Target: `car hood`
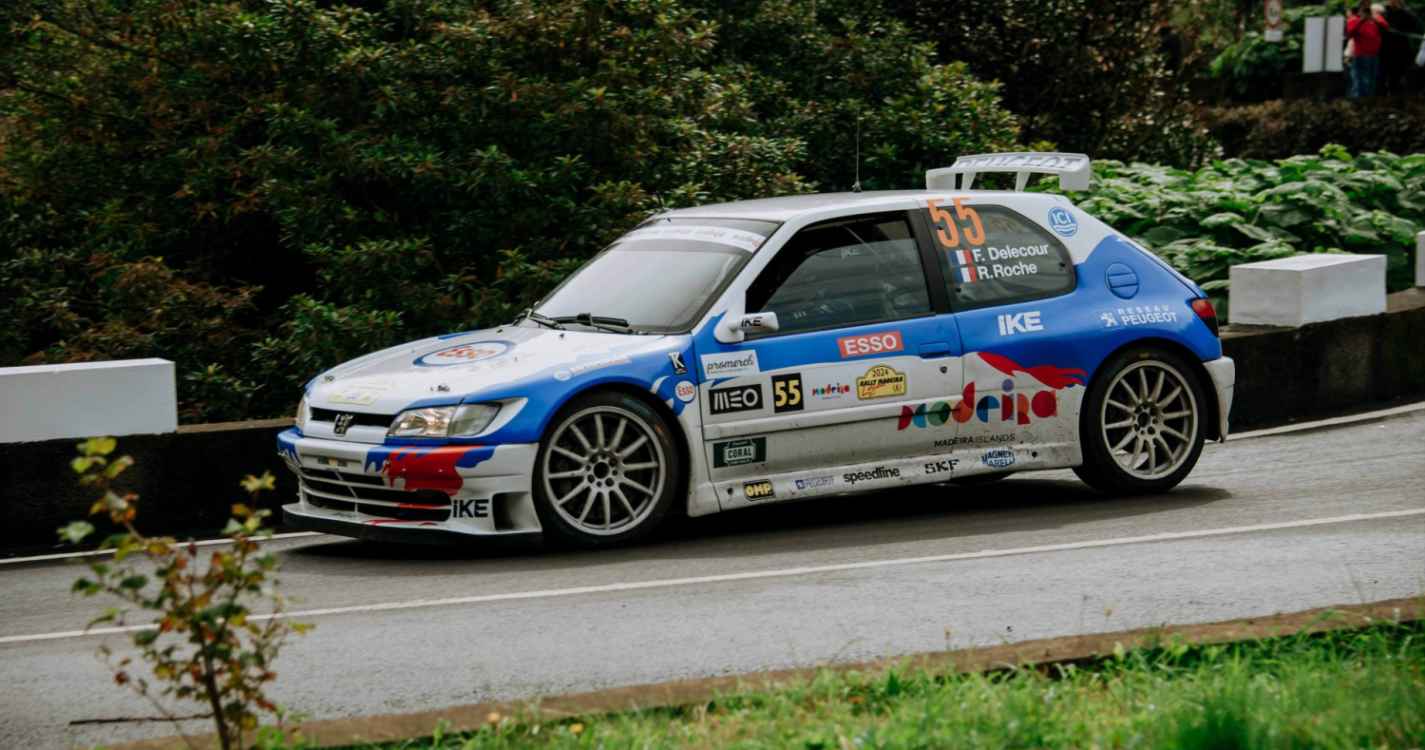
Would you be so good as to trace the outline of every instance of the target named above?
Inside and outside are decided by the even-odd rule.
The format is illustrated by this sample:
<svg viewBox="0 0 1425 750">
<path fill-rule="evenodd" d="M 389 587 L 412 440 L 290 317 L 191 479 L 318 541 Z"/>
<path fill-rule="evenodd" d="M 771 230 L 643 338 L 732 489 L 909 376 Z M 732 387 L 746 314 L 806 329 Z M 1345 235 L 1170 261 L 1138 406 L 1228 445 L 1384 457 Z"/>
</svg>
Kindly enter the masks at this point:
<svg viewBox="0 0 1425 750">
<path fill-rule="evenodd" d="M 508 397 L 512 387 L 534 382 L 546 383 L 570 380 L 571 373 L 595 368 L 609 360 L 624 362 L 633 355 L 668 349 L 669 337 L 571 331 L 507 326 L 416 341 L 370 354 L 327 371 L 310 382 L 306 393 L 310 407 L 390 415 L 415 406 L 438 405 Z"/>
</svg>

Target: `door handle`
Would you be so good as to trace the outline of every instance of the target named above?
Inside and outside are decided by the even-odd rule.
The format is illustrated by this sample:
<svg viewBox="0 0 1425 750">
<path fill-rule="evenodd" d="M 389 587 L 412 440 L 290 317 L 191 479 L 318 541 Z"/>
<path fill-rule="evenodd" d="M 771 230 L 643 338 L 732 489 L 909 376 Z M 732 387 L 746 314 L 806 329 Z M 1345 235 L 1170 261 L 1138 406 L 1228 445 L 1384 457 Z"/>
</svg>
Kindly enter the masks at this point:
<svg viewBox="0 0 1425 750">
<path fill-rule="evenodd" d="M 934 342 L 919 345 L 919 355 L 923 358 L 932 358 L 948 356 L 951 352 L 951 348 L 948 342 Z"/>
</svg>

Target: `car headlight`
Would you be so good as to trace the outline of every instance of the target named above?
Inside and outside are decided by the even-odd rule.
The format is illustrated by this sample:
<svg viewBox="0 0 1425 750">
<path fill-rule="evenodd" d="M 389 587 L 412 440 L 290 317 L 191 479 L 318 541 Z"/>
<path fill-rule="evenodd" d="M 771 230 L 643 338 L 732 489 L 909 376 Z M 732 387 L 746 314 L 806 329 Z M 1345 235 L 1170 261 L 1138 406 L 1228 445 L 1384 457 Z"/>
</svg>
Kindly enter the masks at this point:
<svg viewBox="0 0 1425 750">
<path fill-rule="evenodd" d="M 305 394 L 299 402 L 294 420 L 294 423 L 297 428 L 304 431 L 310 412 Z"/>
<path fill-rule="evenodd" d="M 405 411 L 399 415 L 388 432 L 389 437 L 466 437 L 476 435 L 488 428 L 500 411 L 500 404 L 473 404 L 454 406 L 417 408 Z"/>
</svg>

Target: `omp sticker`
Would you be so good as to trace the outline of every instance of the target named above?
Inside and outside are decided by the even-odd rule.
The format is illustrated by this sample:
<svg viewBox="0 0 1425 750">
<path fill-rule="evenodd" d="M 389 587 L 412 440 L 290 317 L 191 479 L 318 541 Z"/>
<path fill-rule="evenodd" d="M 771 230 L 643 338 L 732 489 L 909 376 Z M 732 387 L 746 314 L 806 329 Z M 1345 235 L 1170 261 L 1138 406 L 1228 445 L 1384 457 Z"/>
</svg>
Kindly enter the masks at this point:
<svg viewBox="0 0 1425 750">
<path fill-rule="evenodd" d="M 679 239 L 711 242 L 728 245 L 750 252 L 756 251 L 765 241 L 766 237 L 755 233 L 714 226 L 661 224 L 634 230 L 620 238 L 618 242 Z"/>
<path fill-rule="evenodd" d="M 846 358 L 900 351 L 904 349 L 900 331 L 892 331 L 883 333 L 869 334 L 838 339 L 838 347 L 841 357 Z"/>
<path fill-rule="evenodd" d="M 771 482 L 767 480 L 758 480 L 760 481 L 749 482 L 744 484 L 744 494 L 749 501 L 775 498 L 775 491 Z"/>
<path fill-rule="evenodd" d="M 416 359 L 414 363 L 420 366 L 441 366 L 467 364 L 489 359 L 506 353 L 514 347 L 514 343 L 498 341 L 487 341 L 458 345 L 427 354 Z"/>
<path fill-rule="evenodd" d="M 755 351 L 702 355 L 701 359 L 705 379 L 711 380 L 745 374 L 759 373 L 760 369 Z"/>
<path fill-rule="evenodd" d="M 380 396 L 395 387 L 395 380 L 383 379 L 348 385 L 330 395 L 327 402 L 336 404 L 353 405 L 370 405 Z"/>
</svg>

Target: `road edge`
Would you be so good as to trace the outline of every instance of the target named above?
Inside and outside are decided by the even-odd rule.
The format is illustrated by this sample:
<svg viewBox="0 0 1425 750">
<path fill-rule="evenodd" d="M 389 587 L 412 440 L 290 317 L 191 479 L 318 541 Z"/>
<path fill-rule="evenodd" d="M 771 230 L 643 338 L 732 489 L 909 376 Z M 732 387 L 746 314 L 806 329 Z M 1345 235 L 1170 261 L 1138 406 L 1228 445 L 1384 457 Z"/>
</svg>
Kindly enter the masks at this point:
<svg viewBox="0 0 1425 750">
<path fill-rule="evenodd" d="M 1425 598 L 1402 598 L 1357 605 L 1336 605 L 1303 611 L 1195 625 L 1168 625 L 1113 632 L 1035 640 L 982 648 L 902 655 L 863 662 L 830 665 L 824 668 L 836 671 L 882 672 L 897 666 L 939 674 L 985 671 L 1016 666 L 1037 666 L 1079 661 L 1113 653 L 1118 644 L 1126 648 L 1152 647 L 1177 636 L 1195 644 L 1222 644 L 1297 633 L 1315 633 L 1359 627 L 1381 621 L 1413 622 L 1425 618 Z M 306 721 L 297 732 L 311 747 L 347 746 L 352 744 L 397 742 L 430 736 L 439 722 L 447 722 L 446 735 L 483 728 L 490 713 L 544 720 L 709 702 L 720 695 L 766 689 L 814 676 L 817 666 L 720 677 L 698 678 L 593 691 L 531 700 L 486 702 L 411 713 Z M 114 750 L 177 750 L 190 747 L 200 750 L 216 747 L 213 735 L 151 739 L 104 747 Z"/>
</svg>

